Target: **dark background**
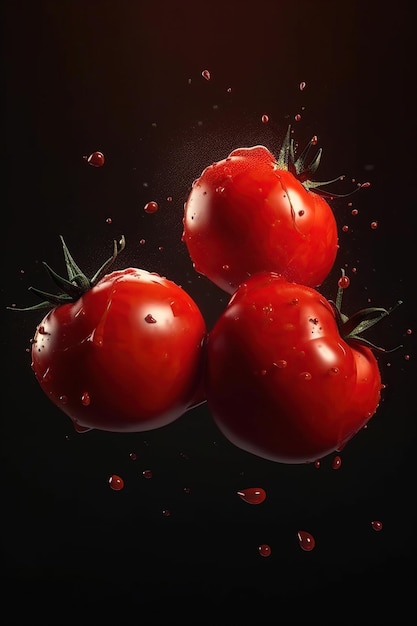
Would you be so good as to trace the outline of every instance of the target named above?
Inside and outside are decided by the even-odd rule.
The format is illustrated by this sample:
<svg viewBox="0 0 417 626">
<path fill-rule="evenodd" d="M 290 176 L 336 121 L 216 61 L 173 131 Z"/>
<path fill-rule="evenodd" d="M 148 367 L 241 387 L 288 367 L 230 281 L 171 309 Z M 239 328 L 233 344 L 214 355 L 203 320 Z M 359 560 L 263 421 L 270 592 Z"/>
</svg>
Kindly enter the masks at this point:
<svg viewBox="0 0 417 626">
<path fill-rule="evenodd" d="M 411 2 L 397 1 L 387 12 L 379 2 L 271 2 L 45 1 L 2 1 L 3 116 L 2 257 L 2 562 L 3 624 L 215 624 L 224 619 L 233 624 L 411 624 L 415 618 L 415 451 L 416 319 L 415 312 L 416 158 L 415 38 Z M 195 409 L 170 426 L 152 432 L 124 435 L 100 432 L 75 433 L 68 418 L 48 401 L 33 378 L 28 347 L 42 314 L 6 311 L 8 305 L 28 306 L 37 302 L 27 287 L 52 288 L 40 262 L 64 269 L 59 235 L 63 235 L 78 264 L 90 275 L 110 255 L 113 239 L 125 234 L 128 245 L 115 264 L 120 268 L 132 265 L 160 273 L 183 285 L 198 302 L 210 328 L 228 298 L 194 271 L 181 240 L 182 207 L 191 183 L 207 164 L 224 157 L 234 148 L 262 143 L 273 151 L 297 112 L 296 137 L 303 145 L 316 133 L 324 151 L 318 178 L 326 180 L 346 173 L 346 182 L 337 184 L 340 194 L 352 190 L 351 179 L 372 184 L 351 197 L 333 201 L 342 244 L 336 266 L 321 288 L 331 298 L 343 266 L 352 280 L 345 297 L 346 314 L 370 303 L 390 308 L 399 298 L 405 303 L 374 332 L 377 342 L 388 348 L 403 344 L 397 351 L 379 358 L 385 390 L 377 415 L 341 453 L 342 466 L 335 472 L 330 454 L 317 470 L 313 465 L 287 466 L 256 458 L 230 445 L 216 429 L 205 406 Z M 258 507 L 245 504 L 235 492 L 249 486 L 264 487 L 268 499 Z M 304 553 L 297 544 L 297 530 L 307 530 L 317 538 L 315 550 Z M 107 158 L 103 168 L 91 168 L 83 157 L 101 149 Z M 121 492 L 111 491 L 107 479 L 115 472 L 126 480 Z M 148 216 L 142 209 L 150 199 L 159 202 L 159 212 Z M 260 557 L 257 546 L 267 542 L 273 550 L 269 558 Z M 373 519 L 384 523 L 380 533 L 371 528 Z M 200 76 L 205 68 L 211 72 L 210 82 Z M 271 117 L 268 125 L 260 121 L 264 112 Z M 145 469 L 152 469 L 152 479 L 142 477 Z M 348 201 L 360 212 L 353 218 Z"/>
</svg>

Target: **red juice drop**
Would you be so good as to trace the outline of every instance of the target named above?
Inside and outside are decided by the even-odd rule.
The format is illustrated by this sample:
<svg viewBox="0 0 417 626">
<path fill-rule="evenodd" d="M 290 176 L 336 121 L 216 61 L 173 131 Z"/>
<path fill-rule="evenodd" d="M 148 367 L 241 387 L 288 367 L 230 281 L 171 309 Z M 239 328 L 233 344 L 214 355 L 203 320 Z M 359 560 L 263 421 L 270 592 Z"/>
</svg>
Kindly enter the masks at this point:
<svg viewBox="0 0 417 626">
<path fill-rule="evenodd" d="M 310 551 L 314 549 L 315 545 L 315 540 L 314 538 L 309 532 L 300 530 L 297 534 L 298 539 L 300 547 L 305 551 Z"/>
<path fill-rule="evenodd" d="M 119 476 L 115 474 L 114 474 L 109 478 L 108 482 L 111 488 L 116 491 L 122 490 L 124 487 L 124 480 Z"/>
<path fill-rule="evenodd" d="M 271 554 L 271 547 L 267 544 L 261 544 L 258 548 L 259 554 L 264 557 L 269 557 Z"/>
<path fill-rule="evenodd" d="M 248 488 L 238 491 L 236 495 L 239 495 L 243 501 L 247 502 L 247 503 L 256 505 L 262 503 L 266 498 L 266 493 L 264 489 L 257 487 Z"/>
</svg>

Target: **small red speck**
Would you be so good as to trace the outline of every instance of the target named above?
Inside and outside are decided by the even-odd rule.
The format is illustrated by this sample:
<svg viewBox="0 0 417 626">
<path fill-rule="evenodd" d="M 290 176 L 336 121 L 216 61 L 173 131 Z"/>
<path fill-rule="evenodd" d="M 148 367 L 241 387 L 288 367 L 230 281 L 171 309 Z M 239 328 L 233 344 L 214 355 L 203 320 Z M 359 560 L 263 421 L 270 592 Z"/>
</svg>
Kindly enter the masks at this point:
<svg viewBox="0 0 417 626">
<path fill-rule="evenodd" d="M 147 323 L 153 324 L 157 322 L 157 321 L 150 313 L 148 314 L 147 314 L 145 318 L 144 318 Z"/>
<path fill-rule="evenodd" d="M 378 223 L 377 221 L 373 221 L 372 223 L 371 221 L 370 227 L 371 225 L 371 229 L 376 230 L 378 227 Z"/>
<path fill-rule="evenodd" d="M 228 88 L 227 89 L 227 93 L 229 93 L 229 95 L 232 91 L 232 88 L 230 87 Z"/>
<path fill-rule="evenodd" d="M 168 202 L 172 202 L 173 199 L 172 196 L 168 196 L 167 199 Z"/>
<path fill-rule="evenodd" d="M 139 243 L 141 244 L 139 245 L 143 245 L 147 242 L 146 241 L 145 239 L 140 239 Z"/>
<path fill-rule="evenodd" d="M 407 329 L 406 334 L 411 335 L 412 333 L 412 329 Z"/>
<path fill-rule="evenodd" d="M 148 469 L 143 471 L 142 474 L 144 478 L 148 479 L 152 478 L 152 471 Z"/>
<path fill-rule="evenodd" d="M 88 406 L 90 404 L 91 400 L 91 399 L 88 392 L 84 392 L 81 397 L 81 401 L 84 406 Z"/>
<path fill-rule="evenodd" d="M 373 530 L 377 531 L 381 531 L 383 527 L 383 526 L 382 522 L 378 520 L 375 520 L 371 522 L 371 527 L 372 525 Z"/>
<path fill-rule="evenodd" d="M 301 81 L 299 87 L 301 92 L 302 91 L 305 89 L 306 85 L 306 84 L 303 80 L 302 83 Z"/>
<path fill-rule="evenodd" d="M 106 223 L 109 224 L 113 223 L 112 222 L 112 220 L 110 217 L 106 219 Z"/>
<path fill-rule="evenodd" d="M 114 474 L 109 478 L 108 482 L 111 488 L 116 491 L 122 490 L 124 487 L 124 480 L 119 476 L 115 474 Z"/>
<path fill-rule="evenodd" d="M 318 469 L 320 468 L 321 464 L 320 460 L 316 460 L 314 463 L 315 468 Z"/>
<path fill-rule="evenodd" d="M 299 122 L 301 120 L 301 116 L 300 114 L 296 114 L 294 118 L 296 122 Z"/>
<path fill-rule="evenodd" d="M 262 123 L 266 124 L 267 123 L 269 122 L 269 118 L 268 115 L 264 114 L 265 115 L 262 115 L 261 119 Z"/>
<path fill-rule="evenodd" d="M 210 80 L 211 76 L 210 72 L 208 71 L 210 70 L 203 70 L 202 73 L 202 77 L 207 80 Z"/>
<path fill-rule="evenodd" d="M 269 557 L 271 554 L 271 547 L 267 544 L 261 544 L 258 548 L 259 554 L 263 557 Z"/>
<path fill-rule="evenodd" d="M 342 228 L 343 233 L 344 232 L 348 232 L 349 231 L 349 227 L 346 225 L 345 224 Z"/>
<path fill-rule="evenodd" d="M 134 461 L 137 459 L 137 454 L 133 452 L 129 454 L 130 459 Z"/>
<path fill-rule="evenodd" d="M 165 517 L 169 517 L 171 515 L 171 511 L 167 509 L 164 509 L 162 512 L 163 516 Z"/>
</svg>

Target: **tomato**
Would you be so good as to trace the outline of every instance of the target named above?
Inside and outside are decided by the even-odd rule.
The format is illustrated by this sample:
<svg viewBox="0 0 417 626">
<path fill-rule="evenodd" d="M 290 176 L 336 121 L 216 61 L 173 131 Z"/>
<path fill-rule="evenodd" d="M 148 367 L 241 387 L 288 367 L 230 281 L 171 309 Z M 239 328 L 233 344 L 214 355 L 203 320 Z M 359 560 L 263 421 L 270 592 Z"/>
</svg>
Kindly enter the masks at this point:
<svg viewBox="0 0 417 626">
<path fill-rule="evenodd" d="M 293 165 L 281 157 L 277 159 L 266 147 L 258 145 L 247 148 L 240 148 L 230 153 L 228 157 L 207 167 L 194 182 L 184 205 L 183 228 L 182 240 L 186 246 L 196 271 L 204 275 L 222 289 L 230 294 L 251 275 L 263 271 L 272 271 L 282 274 L 289 280 L 314 287 L 319 286 L 328 275 L 334 264 L 338 248 L 337 224 L 331 207 L 323 197 L 310 189 L 325 183 L 309 183 L 307 177 L 317 166 L 320 153 L 315 161 L 315 167 L 310 170 L 303 170 L 304 161 L 297 160 Z"/>
<path fill-rule="evenodd" d="M 353 316 L 349 319 L 340 314 L 338 307 L 313 288 L 288 281 L 281 275 L 267 272 L 253 276 L 239 286 L 208 335 L 205 389 L 208 406 L 215 422 L 227 439 L 238 447 L 260 457 L 281 463 L 297 463 L 312 462 L 344 446 L 374 415 L 380 402 L 381 380 L 378 362 L 373 350 L 359 332 L 375 323 L 375 315 L 382 317 L 388 313 L 385 309 L 364 309 L 358 313 L 356 331 Z"/>
<path fill-rule="evenodd" d="M 47 397 L 69 417 L 79 431 L 91 429 L 120 432 L 144 431 L 168 425 L 201 400 L 201 377 L 206 326 L 198 306 L 183 288 L 166 278 L 148 271 L 131 267 L 106 274 L 86 286 L 71 258 L 69 258 L 69 282 L 59 278 L 58 283 L 67 288 L 67 294 L 55 299 L 58 304 L 49 311 L 37 327 L 32 346 L 32 368 L 39 384 Z"/>
</svg>

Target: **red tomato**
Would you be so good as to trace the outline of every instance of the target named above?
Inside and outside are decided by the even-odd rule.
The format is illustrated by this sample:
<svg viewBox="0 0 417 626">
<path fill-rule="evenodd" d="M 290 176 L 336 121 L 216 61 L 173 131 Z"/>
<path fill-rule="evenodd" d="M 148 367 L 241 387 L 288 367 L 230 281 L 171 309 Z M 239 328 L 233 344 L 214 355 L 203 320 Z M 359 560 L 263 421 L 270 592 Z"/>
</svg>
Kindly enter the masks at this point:
<svg viewBox="0 0 417 626">
<path fill-rule="evenodd" d="M 201 371 L 206 330 L 205 322 L 197 305 L 181 287 L 168 279 L 141 269 L 129 268 L 107 274 L 85 290 L 76 271 L 70 267 L 69 276 L 71 285 L 67 291 L 81 289 L 81 295 L 64 296 L 66 302 L 59 304 L 48 312 L 37 328 L 32 346 L 32 367 L 38 382 L 49 399 L 71 418 L 77 430 L 97 429 L 106 431 L 135 432 L 158 428 L 172 422 L 201 400 Z"/>
<path fill-rule="evenodd" d="M 264 146 L 236 149 L 226 158 L 207 167 L 194 183 L 184 206 L 183 232 L 182 239 L 186 245 L 196 271 L 204 275 L 226 292 L 233 293 L 237 286 L 251 275 L 263 271 L 273 271 L 282 274 L 289 280 L 314 287 L 320 285 L 328 275 L 334 264 L 338 248 L 337 224 L 332 209 L 323 197 L 310 190 L 306 178 L 308 174 L 297 161 L 290 171 L 281 159 L 275 159 L 274 155 Z M 313 183 L 309 186 L 319 186 Z"/>
<path fill-rule="evenodd" d="M 207 402 L 215 422 L 228 440 L 242 449 L 266 459 L 286 463 L 312 462 L 340 448 L 364 426 L 375 412 L 380 401 L 381 380 L 378 362 L 370 347 L 360 344 L 361 337 L 355 333 L 346 317 L 338 319 L 336 308 L 315 289 L 290 282 L 275 273 L 263 273 L 252 277 L 240 286 L 208 335 L 205 385 Z M 350 329 L 348 335 L 343 337 L 344 321 Z M 366 309 L 374 313 L 384 309 Z M 361 311 L 361 323 L 367 317 Z"/>
</svg>

